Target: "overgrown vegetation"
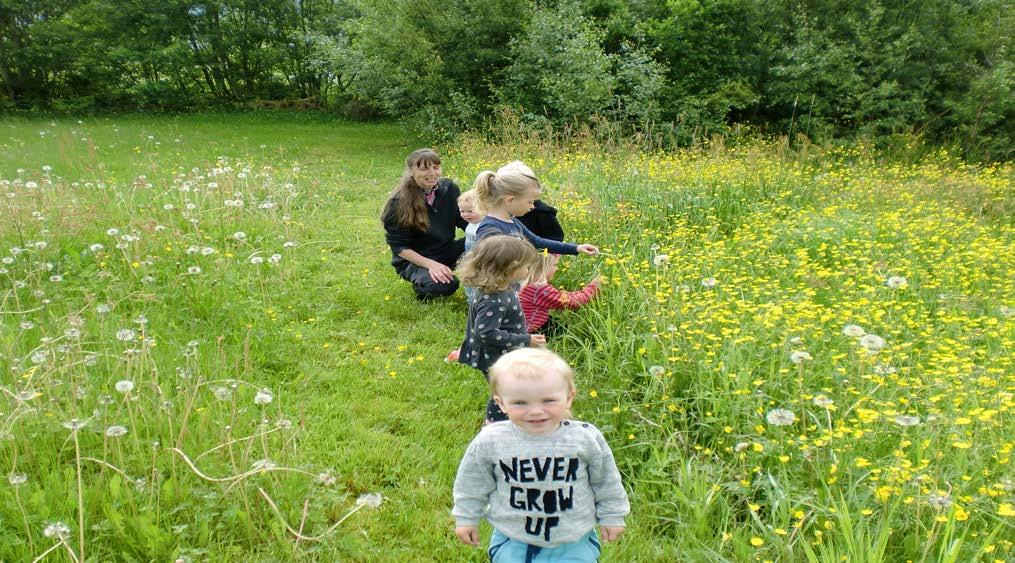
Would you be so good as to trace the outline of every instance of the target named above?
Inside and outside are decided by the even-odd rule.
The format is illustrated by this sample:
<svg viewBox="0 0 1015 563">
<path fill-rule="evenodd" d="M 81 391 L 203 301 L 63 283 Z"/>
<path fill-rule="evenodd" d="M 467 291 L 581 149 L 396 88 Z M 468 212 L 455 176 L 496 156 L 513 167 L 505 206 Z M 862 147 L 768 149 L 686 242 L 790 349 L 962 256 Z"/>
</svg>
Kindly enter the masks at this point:
<svg viewBox="0 0 1015 563">
<path fill-rule="evenodd" d="M 391 269 L 377 214 L 408 150 L 394 125 L 355 125 L 280 116 L 202 114 L 186 117 L 2 121 L 0 155 L 0 414 L 0 560 L 97 560 L 485 560 L 483 552 L 459 545 L 451 533 L 450 488 L 460 456 L 482 420 L 487 391 L 478 373 L 442 359 L 461 339 L 466 308 L 460 297 L 422 306 Z M 444 149 L 447 174 L 466 186 L 478 171 L 521 157 L 538 172 L 571 238 L 601 244 L 602 258 L 566 261 L 555 282 L 570 288 L 598 272 L 607 280 L 601 297 L 563 320 L 567 331 L 551 345 L 577 368 L 580 392 L 575 414 L 600 426 L 614 448 L 635 508 L 623 541 L 606 547 L 606 558 L 619 561 L 1003 561 L 1011 559 L 1015 498 L 1011 477 L 1015 298 L 1012 165 L 970 166 L 944 150 L 895 160 L 864 144 L 838 148 L 704 144 L 693 150 L 640 152 L 579 135 L 565 149 L 536 136 L 501 145 L 474 139 Z"/>
<path fill-rule="evenodd" d="M 605 120 L 685 146 L 737 126 L 763 134 L 826 140 L 833 137 L 914 134 L 940 144 L 954 144 L 969 157 L 1000 161 L 1011 157 L 1013 112 L 1012 11 L 1006 0 L 902 2 L 761 0 L 553 0 L 463 0 L 455 3 L 432 0 L 264 0 L 164 0 L 137 2 L 102 0 L 0 1 L 0 108 L 69 111 L 148 109 L 183 111 L 213 107 L 325 109 L 356 117 L 387 116 L 412 120 L 429 138 L 445 138 L 467 129 L 479 129 L 509 107 L 527 127 L 573 125 Z"/>
</svg>

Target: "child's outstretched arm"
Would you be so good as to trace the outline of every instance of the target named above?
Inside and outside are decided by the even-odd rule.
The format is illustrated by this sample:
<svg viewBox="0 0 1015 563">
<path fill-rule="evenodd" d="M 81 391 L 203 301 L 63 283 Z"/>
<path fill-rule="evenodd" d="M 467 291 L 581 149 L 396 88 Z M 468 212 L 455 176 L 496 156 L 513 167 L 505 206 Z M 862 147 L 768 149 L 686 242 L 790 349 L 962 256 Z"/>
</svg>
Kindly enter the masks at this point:
<svg viewBox="0 0 1015 563">
<path fill-rule="evenodd" d="M 562 291 L 548 284 L 544 285 L 537 290 L 533 300 L 536 306 L 546 309 L 574 310 L 586 304 L 598 294 L 600 286 L 599 278 L 596 278 L 579 291 L 571 292 Z"/>
</svg>

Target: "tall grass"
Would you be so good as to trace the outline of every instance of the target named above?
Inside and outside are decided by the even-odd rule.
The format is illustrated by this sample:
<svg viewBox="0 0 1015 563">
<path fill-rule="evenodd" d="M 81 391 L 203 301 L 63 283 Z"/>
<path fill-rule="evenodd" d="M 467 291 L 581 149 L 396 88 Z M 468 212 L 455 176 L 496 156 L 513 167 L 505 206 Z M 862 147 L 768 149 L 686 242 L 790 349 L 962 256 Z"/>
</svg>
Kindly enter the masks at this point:
<svg viewBox="0 0 1015 563">
<path fill-rule="evenodd" d="M 251 116 L 207 115 L 176 118 L 129 117 L 105 120 L 6 120 L 0 135 L 0 293 L 0 462 L 8 479 L 0 488 L 0 559 L 127 560 L 482 560 L 483 553 L 456 544 L 450 532 L 449 491 L 459 457 L 481 421 L 486 392 L 481 376 L 442 359 L 460 340 L 465 310 L 460 298 L 421 306 L 391 270 L 376 216 L 408 150 L 395 127 Z M 869 146 L 840 148 L 712 141 L 678 153 L 652 151 L 577 132 L 565 147 L 541 138 L 465 141 L 446 150 L 446 173 L 466 186 L 479 170 L 521 157 L 539 173 L 571 239 L 601 245 L 602 258 L 565 261 L 557 283 L 568 288 L 598 271 L 607 280 L 602 298 L 563 319 L 568 330 L 551 345 L 579 369 L 581 394 L 575 413 L 605 429 L 635 505 L 624 540 L 605 549 L 610 560 L 984 561 L 1011 558 L 1013 488 L 1010 476 L 1014 283 L 1012 279 L 1011 166 L 968 167 L 944 152 L 907 162 L 882 160 Z"/>
</svg>

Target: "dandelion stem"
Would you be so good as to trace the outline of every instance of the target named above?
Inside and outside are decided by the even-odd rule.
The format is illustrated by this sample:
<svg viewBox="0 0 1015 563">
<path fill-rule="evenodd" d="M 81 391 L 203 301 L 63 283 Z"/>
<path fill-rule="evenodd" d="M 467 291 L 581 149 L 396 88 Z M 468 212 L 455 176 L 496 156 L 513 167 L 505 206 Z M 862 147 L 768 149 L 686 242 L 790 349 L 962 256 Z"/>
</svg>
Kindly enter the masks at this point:
<svg viewBox="0 0 1015 563">
<path fill-rule="evenodd" d="M 75 448 L 75 459 L 77 478 L 78 525 L 79 530 L 79 551 L 81 559 L 85 559 L 84 522 L 83 489 L 82 482 L 81 459 L 80 448 L 77 429 L 72 431 Z"/>
<path fill-rule="evenodd" d="M 53 551 L 65 545 L 62 540 L 52 546 L 44 552 L 31 561 L 33 563 L 37 563 L 43 559 L 47 556 Z"/>
<path fill-rule="evenodd" d="M 234 439 L 214 447 L 196 456 L 195 461 L 200 459 L 206 455 L 235 443 L 243 441 L 250 440 L 275 432 L 281 430 L 281 427 L 276 427 L 264 432 L 244 437 Z"/>
<path fill-rule="evenodd" d="M 319 535 L 315 536 L 306 536 L 291 527 L 281 514 L 276 504 L 271 498 L 260 486 L 257 490 L 268 503 L 272 510 L 290 533 L 299 540 L 312 541 L 319 541 L 328 535 L 340 526 L 343 522 L 362 508 L 366 504 L 359 504 L 339 520 Z"/>
<path fill-rule="evenodd" d="M 27 513 L 20 498 L 19 490 L 18 487 L 14 487 L 15 496 L 23 521 L 25 528 L 26 536 L 28 539 L 30 550 L 34 551 L 34 543 Z"/>
</svg>

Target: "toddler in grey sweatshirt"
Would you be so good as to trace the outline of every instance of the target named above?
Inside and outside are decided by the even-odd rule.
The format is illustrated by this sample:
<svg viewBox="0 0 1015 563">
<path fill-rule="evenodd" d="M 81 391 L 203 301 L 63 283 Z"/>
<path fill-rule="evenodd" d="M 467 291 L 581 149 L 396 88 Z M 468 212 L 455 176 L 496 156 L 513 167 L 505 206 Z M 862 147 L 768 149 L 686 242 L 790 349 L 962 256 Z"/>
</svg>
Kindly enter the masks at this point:
<svg viewBox="0 0 1015 563">
<path fill-rule="evenodd" d="M 485 517 L 495 529 L 490 551 L 495 561 L 512 549 L 566 551 L 569 555 L 588 552 L 587 560 L 596 560 L 599 545 L 594 530 L 599 525 L 604 540 L 613 541 L 622 534 L 630 507 L 612 452 L 601 432 L 592 424 L 567 419 L 575 393 L 573 370 L 560 357 L 544 349 L 524 348 L 504 355 L 489 369 L 490 383 L 495 400 L 510 420 L 486 425 L 470 444 L 460 465 L 454 486 L 454 507 L 452 513 L 456 521 L 456 534 L 466 544 L 479 545 L 478 524 Z"/>
</svg>

